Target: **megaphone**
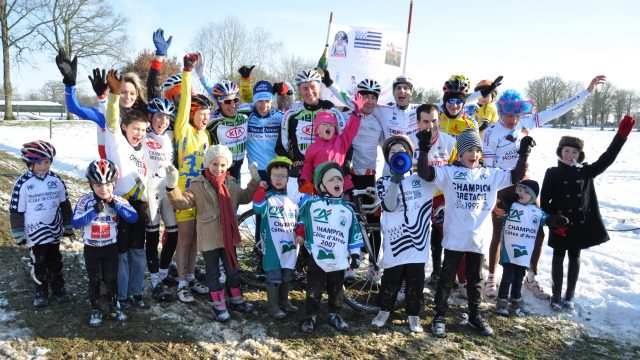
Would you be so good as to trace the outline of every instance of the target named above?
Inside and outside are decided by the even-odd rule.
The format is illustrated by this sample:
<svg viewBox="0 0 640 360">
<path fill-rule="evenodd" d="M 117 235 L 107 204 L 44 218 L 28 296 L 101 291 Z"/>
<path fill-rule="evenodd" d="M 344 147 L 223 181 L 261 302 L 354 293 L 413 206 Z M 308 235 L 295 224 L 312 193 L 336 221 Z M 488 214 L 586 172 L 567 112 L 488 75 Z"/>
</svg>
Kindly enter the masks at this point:
<svg viewBox="0 0 640 360">
<path fill-rule="evenodd" d="M 408 153 L 404 152 L 398 152 L 393 155 L 390 159 L 390 167 L 393 172 L 397 174 L 403 174 L 407 172 L 411 169 L 412 165 L 412 160 Z"/>
</svg>

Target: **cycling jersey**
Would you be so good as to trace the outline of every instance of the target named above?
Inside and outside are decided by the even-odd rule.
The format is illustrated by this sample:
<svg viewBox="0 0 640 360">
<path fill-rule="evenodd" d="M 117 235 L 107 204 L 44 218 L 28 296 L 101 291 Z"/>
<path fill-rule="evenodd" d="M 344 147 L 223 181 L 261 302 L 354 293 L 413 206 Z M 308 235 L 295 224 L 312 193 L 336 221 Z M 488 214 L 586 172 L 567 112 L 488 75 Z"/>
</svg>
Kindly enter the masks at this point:
<svg viewBox="0 0 640 360">
<path fill-rule="evenodd" d="M 540 227 L 544 225 L 548 215 L 534 204 L 525 205 L 515 202 L 505 216 L 501 233 L 501 239 L 500 264 L 509 263 L 529 268 L 531 256 L 533 254 L 536 241 L 536 237 Z"/>
<path fill-rule="evenodd" d="M 25 237 L 27 247 L 55 242 L 61 238 L 64 230 L 63 223 L 70 223 L 70 218 L 66 218 L 69 214 L 64 211 L 63 206 L 67 206 L 70 211 L 66 187 L 63 181 L 57 174 L 50 172 L 43 177 L 28 171 L 17 180 L 12 191 L 10 203 L 10 219 L 12 234 L 14 238 L 20 235 Z"/>
<path fill-rule="evenodd" d="M 147 135 L 143 142 L 143 146 L 146 163 L 149 169 L 148 194 L 148 201 L 149 221 L 146 228 L 147 231 L 159 231 L 160 217 L 164 220 L 165 229 L 170 232 L 177 231 L 175 211 L 166 197 L 166 168 L 173 163 L 174 150 L 173 145 L 173 131 L 167 130 L 162 134 L 156 134 L 150 125 L 147 129 Z"/>
<path fill-rule="evenodd" d="M 355 137 L 352 143 L 353 152 L 351 165 L 353 174 L 358 175 L 370 175 L 375 174 L 375 170 L 377 166 L 378 147 L 382 145 L 383 141 L 383 137 L 382 128 L 377 118 L 370 114 L 363 117 Z M 343 112 L 344 117 L 350 116 L 350 112 Z"/>
<path fill-rule="evenodd" d="M 73 227 L 78 229 L 82 228 L 82 238 L 85 245 L 97 247 L 102 247 L 116 243 L 118 230 L 117 227 L 120 216 L 127 222 L 132 223 L 136 222 L 139 216 L 126 199 L 118 196 L 114 197 L 115 208 L 105 204 L 103 211 L 98 212 L 93 208 L 96 203 L 96 199 L 93 192 L 84 195 L 79 199 L 74 210 L 72 223 Z"/>
<path fill-rule="evenodd" d="M 450 135 L 456 138 L 466 129 L 478 129 L 478 125 L 475 120 L 464 112 L 459 116 L 455 118 L 451 118 L 447 116 L 444 112 L 441 112 L 439 116 L 439 131 Z"/>
<path fill-rule="evenodd" d="M 266 170 L 268 164 L 276 155 L 275 149 L 282 124 L 283 113 L 272 110 L 265 116 L 260 115 L 255 110 L 250 113 L 247 124 L 248 136 L 246 145 L 247 149 L 247 157 L 250 163 L 257 162 L 259 170 Z"/>
<path fill-rule="evenodd" d="M 246 153 L 246 144 L 248 136 L 248 118 L 245 114 L 238 113 L 232 118 L 227 117 L 217 110 L 212 114 L 210 122 L 207 125 L 207 130 L 210 134 L 211 144 L 215 145 L 219 144 L 227 146 L 231 151 L 233 161 L 243 160 Z"/>
</svg>

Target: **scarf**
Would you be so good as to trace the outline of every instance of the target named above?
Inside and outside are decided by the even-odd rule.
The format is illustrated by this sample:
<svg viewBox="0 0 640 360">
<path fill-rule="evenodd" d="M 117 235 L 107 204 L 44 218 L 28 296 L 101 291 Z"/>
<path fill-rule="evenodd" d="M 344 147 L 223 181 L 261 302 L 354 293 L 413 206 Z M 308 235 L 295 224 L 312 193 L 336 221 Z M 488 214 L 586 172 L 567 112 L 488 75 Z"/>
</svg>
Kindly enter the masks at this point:
<svg viewBox="0 0 640 360">
<path fill-rule="evenodd" d="M 226 173 L 222 176 L 216 177 L 211 174 L 207 168 L 205 171 L 205 175 L 207 179 L 216 191 L 218 196 L 218 201 L 220 212 L 220 222 L 222 230 L 224 242 L 224 248 L 230 264 L 234 269 L 238 269 L 238 265 L 235 253 L 235 246 L 241 242 L 237 221 L 233 207 L 231 202 L 229 190 L 225 184 Z"/>
</svg>

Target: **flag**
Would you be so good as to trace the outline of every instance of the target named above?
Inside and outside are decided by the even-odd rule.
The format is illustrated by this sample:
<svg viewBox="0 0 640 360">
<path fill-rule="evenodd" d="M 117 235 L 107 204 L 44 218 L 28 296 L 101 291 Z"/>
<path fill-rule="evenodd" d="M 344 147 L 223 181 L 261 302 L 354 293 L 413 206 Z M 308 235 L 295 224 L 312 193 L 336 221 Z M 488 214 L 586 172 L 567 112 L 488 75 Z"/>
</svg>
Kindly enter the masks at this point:
<svg viewBox="0 0 640 360">
<path fill-rule="evenodd" d="M 382 38 L 382 33 L 373 31 L 358 31 L 355 35 L 354 48 L 359 48 L 375 50 L 380 50 L 381 46 Z"/>
</svg>

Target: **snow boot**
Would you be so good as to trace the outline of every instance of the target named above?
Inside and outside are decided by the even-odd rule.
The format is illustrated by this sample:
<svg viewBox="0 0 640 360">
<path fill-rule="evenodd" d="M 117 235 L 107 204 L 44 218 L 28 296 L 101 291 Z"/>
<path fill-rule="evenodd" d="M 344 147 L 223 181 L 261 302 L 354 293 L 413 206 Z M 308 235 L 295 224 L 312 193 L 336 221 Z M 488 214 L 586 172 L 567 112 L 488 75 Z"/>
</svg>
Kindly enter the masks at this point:
<svg viewBox="0 0 640 360">
<path fill-rule="evenodd" d="M 519 317 L 523 317 L 529 314 L 529 312 L 527 308 L 523 298 L 521 297 L 522 298 L 515 299 L 511 299 L 511 304 L 514 310 L 515 315 Z"/>
<path fill-rule="evenodd" d="M 509 315 L 509 304 L 507 299 L 500 299 L 500 297 L 497 301 L 496 308 L 496 313 L 500 315 L 507 316 Z"/>
<path fill-rule="evenodd" d="M 473 328 L 479 331 L 481 335 L 488 336 L 493 336 L 494 332 L 492 328 L 490 326 L 481 316 L 477 314 L 475 315 L 470 315 L 468 324 Z"/>
<path fill-rule="evenodd" d="M 229 300 L 231 308 L 237 311 L 248 313 L 253 310 L 253 305 L 245 300 L 239 288 L 231 288 L 230 291 L 231 295 Z"/>
<path fill-rule="evenodd" d="M 380 328 L 384 326 L 390 315 L 389 311 L 380 310 L 371 323 L 374 327 Z"/>
<path fill-rule="evenodd" d="M 440 338 L 446 338 L 446 323 L 444 315 L 436 315 L 432 321 L 431 328 L 431 329 L 434 334 L 435 335 Z"/>
</svg>

